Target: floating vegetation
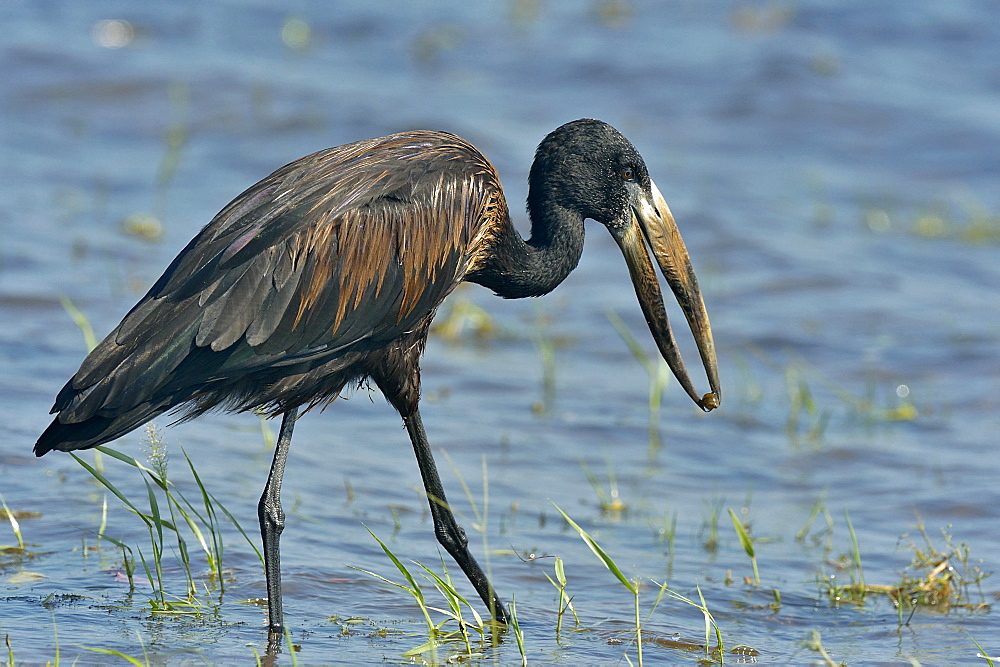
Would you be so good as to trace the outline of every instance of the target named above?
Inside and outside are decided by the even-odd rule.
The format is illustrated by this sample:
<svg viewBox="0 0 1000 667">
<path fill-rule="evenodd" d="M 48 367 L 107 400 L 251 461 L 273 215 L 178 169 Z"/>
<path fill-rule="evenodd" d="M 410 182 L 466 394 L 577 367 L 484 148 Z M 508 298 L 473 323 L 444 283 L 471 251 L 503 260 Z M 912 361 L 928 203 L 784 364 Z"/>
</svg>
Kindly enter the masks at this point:
<svg viewBox="0 0 1000 667">
<path fill-rule="evenodd" d="M 896 584 L 878 584 L 866 583 L 856 536 L 846 512 L 845 517 L 851 538 L 850 552 L 842 557 L 835 565 L 839 570 L 849 572 L 851 584 L 838 585 L 834 574 L 823 579 L 827 595 L 833 601 L 864 605 L 868 595 L 886 596 L 896 608 L 900 625 L 907 624 L 917 608 L 947 613 L 955 610 L 974 611 L 987 611 L 990 607 L 981 583 L 992 574 L 982 569 L 983 560 L 971 561 L 969 546 L 965 543 L 956 544 L 946 528 L 942 529 L 943 545 L 939 547 L 927 533 L 921 522 L 916 528 L 924 543 L 920 544 L 908 538 L 905 544 L 914 552 L 911 562 L 904 570 Z M 910 613 L 904 617 L 904 611 L 907 607 Z M 977 593 L 974 599 L 973 590 Z"/>
</svg>

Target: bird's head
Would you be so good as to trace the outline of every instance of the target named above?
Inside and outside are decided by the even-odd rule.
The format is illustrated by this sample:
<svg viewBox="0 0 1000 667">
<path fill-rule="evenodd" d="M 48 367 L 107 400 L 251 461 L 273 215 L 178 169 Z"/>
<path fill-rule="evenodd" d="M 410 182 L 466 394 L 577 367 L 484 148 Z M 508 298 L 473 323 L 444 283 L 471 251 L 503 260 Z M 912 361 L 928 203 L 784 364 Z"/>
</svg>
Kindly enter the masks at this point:
<svg viewBox="0 0 1000 667">
<path fill-rule="evenodd" d="M 644 161 L 633 145 L 616 129 L 601 120 L 583 119 L 564 124 L 548 135 L 538 147 L 529 178 L 529 209 L 535 196 L 582 217 L 596 220 L 608 228 L 624 255 L 637 296 L 650 329 L 661 353 L 685 391 L 703 409 L 708 411 L 718 407 L 721 397 L 715 348 L 707 312 L 687 250 L 668 206 L 656 185 L 651 179 Z M 700 397 L 688 375 L 669 325 L 658 280 L 649 257 L 650 251 L 683 311 L 698 347 L 711 390 Z"/>
</svg>

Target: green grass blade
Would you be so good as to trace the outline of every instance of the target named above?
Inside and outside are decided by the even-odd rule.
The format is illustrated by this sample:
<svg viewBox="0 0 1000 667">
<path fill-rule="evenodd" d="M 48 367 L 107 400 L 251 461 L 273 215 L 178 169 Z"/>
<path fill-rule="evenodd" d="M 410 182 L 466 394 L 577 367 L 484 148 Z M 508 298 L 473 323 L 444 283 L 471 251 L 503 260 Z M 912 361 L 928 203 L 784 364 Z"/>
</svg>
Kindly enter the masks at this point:
<svg viewBox="0 0 1000 667">
<path fill-rule="evenodd" d="M 423 594 L 416 582 L 408 570 L 382 541 L 365 525 L 366 529 L 377 542 L 385 553 L 412 587 L 409 589 L 414 596 L 423 606 L 424 600 Z"/>
<path fill-rule="evenodd" d="M 733 524 L 742 546 L 749 557 L 754 559 L 755 551 L 753 541 L 751 537 L 743 524 L 731 508 L 728 511 Z"/>
<path fill-rule="evenodd" d="M 20 529 L 20 525 L 16 518 L 14 513 L 10 510 L 3 497 L 0 493 L 0 501 L 12 528 L 12 530 L 17 540 L 19 549 L 24 550 L 24 543 Z"/>
<path fill-rule="evenodd" d="M 978 651 L 977 657 L 980 657 L 985 660 L 987 665 L 990 667 L 994 667 L 995 664 L 993 660 L 971 635 L 968 631 L 963 630 L 970 640 L 975 645 L 979 652 Z"/>
<path fill-rule="evenodd" d="M 85 646 L 80 646 L 85 650 L 100 654 L 113 656 L 124 660 L 133 665 L 140 667 L 148 664 L 148 662 L 143 662 L 134 657 L 115 650 Z"/>
<path fill-rule="evenodd" d="M 587 545 L 604 564 L 633 595 L 638 595 L 638 590 L 637 585 L 626 578 L 610 556 L 604 551 L 590 535 L 577 524 L 557 505 L 554 502 L 553 505 L 562 516 L 578 533 Z"/>
<path fill-rule="evenodd" d="M 150 526 L 150 521 L 146 514 L 142 512 L 113 484 L 103 475 L 92 466 L 74 453 L 70 451 L 70 455 L 96 479 L 117 497 L 132 511 L 139 516 Z"/>
<path fill-rule="evenodd" d="M 67 297 L 61 296 L 60 301 L 65 311 L 69 314 L 80 330 L 83 336 L 88 352 L 94 349 L 98 343 L 97 339 L 86 315 Z"/>
<path fill-rule="evenodd" d="M 634 358 L 641 364 L 648 374 L 654 374 L 656 371 L 656 365 L 651 360 L 649 356 L 621 318 L 613 311 L 610 310 L 606 312 L 606 317 L 626 344 Z"/>
<path fill-rule="evenodd" d="M 94 448 L 97 451 L 137 468 L 142 469 L 142 465 L 132 457 L 106 446 L 102 445 Z"/>
</svg>

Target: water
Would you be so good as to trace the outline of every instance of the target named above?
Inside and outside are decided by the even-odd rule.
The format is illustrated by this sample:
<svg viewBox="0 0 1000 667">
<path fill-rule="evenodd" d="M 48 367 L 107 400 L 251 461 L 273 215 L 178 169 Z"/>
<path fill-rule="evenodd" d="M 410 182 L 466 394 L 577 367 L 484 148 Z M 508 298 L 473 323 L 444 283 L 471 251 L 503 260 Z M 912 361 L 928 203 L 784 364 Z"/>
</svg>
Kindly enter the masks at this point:
<svg viewBox="0 0 1000 667">
<path fill-rule="evenodd" d="M 458 476 L 481 504 L 484 465 L 489 485 L 486 541 L 469 529 L 503 597 L 515 596 L 529 660 L 566 664 L 632 661 L 632 598 L 557 516 L 555 502 L 591 533 L 630 577 L 641 577 L 644 614 L 662 581 L 689 598 L 703 592 L 728 649 L 748 645 L 761 663 L 821 661 L 806 645 L 816 631 L 832 660 L 852 663 L 973 661 L 976 640 L 992 655 L 1000 655 L 1000 627 L 989 609 L 920 607 L 904 625 L 887 597 L 871 594 L 863 606 L 832 600 L 821 579 L 851 580 L 835 563 L 852 549 L 845 512 L 856 532 L 866 583 L 895 586 L 913 558 L 921 521 L 940 551 L 950 551 L 940 531 L 969 546 L 970 566 L 997 568 L 999 311 L 997 307 L 1000 113 L 1000 13 L 994 2 L 720 3 L 345 3 L 277 9 L 266 3 L 7 2 L 3 5 L 0 191 L 0 400 L 3 406 L 0 491 L 10 508 L 39 515 L 19 522 L 31 556 L 2 555 L 0 625 L 18 661 L 65 660 L 102 661 L 87 645 L 165 661 L 247 662 L 264 649 L 264 609 L 239 602 L 265 594 L 261 566 L 239 534 L 227 531 L 228 587 L 221 601 L 194 618 L 148 614 L 143 586 L 129 599 L 117 550 L 95 539 L 104 494 L 68 455 L 31 456 L 54 394 L 83 358 L 82 338 L 58 300 L 66 295 L 85 313 L 100 336 L 112 328 L 191 236 L 235 194 L 279 165 L 323 147 L 415 127 L 452 130 L 471 140 L 495 162 L 517 214 L 534 145 L 546 132 L 574 117 L 602 117 L 637 144 L 681 225 L 709 306 L 722 366 L 723 408 L 701 415 L 673 385 L 664 396 L 659 453 L 649 451 L 647 377 L 607 320 L 609 310 L 620 314 L 650 354 L 654 352 L 618 252 L 606 233 L 593 224 L 580 268 L 542 301 L 503 302 L 472 286 L 451 297 L 485 307 L 501 333 L 489 339 L 432 337 L 424 362 L 425 422 L 450 495 L 467 528 L 475 521 Z M 348 565 L 400 578 L 362 524 L 386 540 L 397 556 L 441 568 L 415 466 L 397 417 L 377 394 L 359 393 L 299 422 L 284 491 L 289 523 L 282 542 L 287 619 L 302 662 L 399 662 L 427 637 L 412 598 Z M 254 506 L 270 460 L 255 417 L 214 415 L 163 431 L 175 480 L 185 482 L 182 445 L 212 491 L 253 535 Z M 704 623 L 698 609 L 665 598 L 646 622 L 646 661 L 684 663 L 703 657 Z M 551 557 L 524 562 L 510 551 L 563 558 L 583 631 L 556 633 Z M 142 524 L 110 497 L 107 532 L 130 545 L 149 545 Z M 727 516 L 730 507 L 751 523 L 762 581 L 759 589 L 743 582 L 753 572 Z M 546 407 L 538 336 L 555 345 L 555 391 Z M 123 232 L 123 219 L 150 214 L 163 225 L 158 241 Z M 139 500 L 145 490 L 129 468 L 107 464 L 116 484 Z M 603 512 L 584 463 L 608 495 L 615 486 L 625 511 Z M 511 636 L 484 650 L 486 661 L 519 661 Z M 140 432 L 115 445 L 142 459 Z M 818 499 L 826 512 L 796 541 Z M 706 548 L 713 516 L 718 519 L 718 548 Z M 998 598 L 994 579 L 984 580 L 985 602 Z M 106 19 L 128 21 L 124 37 Z M 983 601 L 974 585 L 963 602 Z"/>
</svg>

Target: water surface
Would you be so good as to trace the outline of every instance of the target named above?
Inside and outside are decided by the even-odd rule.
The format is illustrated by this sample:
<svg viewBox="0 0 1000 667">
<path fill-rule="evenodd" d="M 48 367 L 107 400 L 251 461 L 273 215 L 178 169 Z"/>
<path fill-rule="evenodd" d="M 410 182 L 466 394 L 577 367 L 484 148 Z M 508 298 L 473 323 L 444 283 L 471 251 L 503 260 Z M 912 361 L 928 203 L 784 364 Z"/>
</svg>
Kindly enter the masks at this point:
<svg viewBox="0 0 1000 667">
<path fill-rule="evenodd" d="M 525 178 L 534 147 L 548 131 L 575 117 L 600 117 L 622 130 L 641 151 L 684 232 L 711 314 L 725 387 L 722 410 L 702 415 L 673 384 L 664 395 L 658 451 L 649 446 L 647 376 L 607 319 L 613 310 L 654 355 L 619 252 L 600 226 L 592 223 L 580 268 L 543 300 L 505 302 L 476 287 L 458 290 L 447 305 L 470 303 L 486 308 L 497 330 L 490 336 L 431 337 L 424 363 L 424 418 L 453 502 L 503 597 L 515 597 L 529 660 L 565 664 L 634 661 L 632 598 L 555 513 L 557 503 L 597 539 L 628 576 L 641 578 L 644 614 L 662 582 L 689 598 L 704 594 L 728 648 L 749 646 L 759 662 L 798 663 L 819 660 L 814 632 L 835 662 L 974 661 L 973 636 L 993 656 L 1000 654 L 994 579 L 970 587 L 960 606 L 919 607 L 904 624 L 888 597 L 872 593 L 862 605 L 834 599 L 828 582 L 849 583 L 850 517 L 868 584 L 897 586 L 913 559 L 921 522 L 938 551 L 952 553 L 941 531 L 968 547 L 969 567 L 997 568 L 999 309 L 1000 12 L 994 3 L 938 1 L 919 4 L 566 2 L 294 4 L 290 11 L 259 2 L 140 5 L 128 2 L 6 2 L 2 9 L 0 121 L 0 392 L 6 427 L 0 433 L 0 491 L 11 510 L 38 513 L 19 522 L 29 553 L 0 556 L 1 626 L 18 661 L 68 660 L 99 661 L 86 645 L 164 661 L 246 662 L 263 649 L 264 608 L 239 602 L 264 595 L 263 573 L 255 554 L 235 531 L 226 532 L 227 591 L 198 616 L 150 615 L 143 586 L 129 597 L 119 551 L 95 537 L 108 496 L 108 534 L 129 545 L 149 545 L 142 524 L 65 454 L 36 459 L 29 452 L 55 395 L 86 353 L 81 334 L 59 301 L 69 297 L 102 335 L 110 330 L 195 232 L 242 189 L 291 159 L 328 146 L 416 127 L 454 131 L 476 144 L 495 162 L 522 230 Z M 287 621 L 303 662 L 399 662 L 427 637 L 413 599 L 350 566 L 400 578 L 364 526 L 379 534 L 401 559 L 441 567 L 415 465 L 400 420 L 376 393 L 361 392 L 299 422 L 284 489 L 289 521 L 282 541 Z M 270 460 L 256 416 L 212 415 L 160 432 L 171 453 L 170 475 L 191 493 L 180 447 L 190 455 L 206 485 L 253 535 L 256 503 Z M 649 662 L 696 662 L 705 635 L 701 611 L 665 598 L 646 621 Z M 552 558 L 527 559 L 530 554 L 562 557 L 582 630 L 556 633 Z M 755 535 L 761 586 L 745 584 L 752 569 L 727 516 L 732 508 Z M 143 484 L 128 467 L 109 461 L 107 473 L 131 497 L 143 499 Z M 485 540 L 459 482 L 464 479 L 481 509 L 483 469 L 489 482 Z M 511 636 L 484 649 L 485 661 L 517 662 L 519 651 Z M 546 395 L 542 345 L 554 349 L 554 391 Z M 587 470 L 608 497 L 615 488 L 624 511 L 605 512 Z M 142 460 L 144 436 L 136 431 L 115 446 Z M 817 502 L 824 512 L 797 539 Z"/>
</svg>

